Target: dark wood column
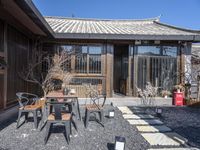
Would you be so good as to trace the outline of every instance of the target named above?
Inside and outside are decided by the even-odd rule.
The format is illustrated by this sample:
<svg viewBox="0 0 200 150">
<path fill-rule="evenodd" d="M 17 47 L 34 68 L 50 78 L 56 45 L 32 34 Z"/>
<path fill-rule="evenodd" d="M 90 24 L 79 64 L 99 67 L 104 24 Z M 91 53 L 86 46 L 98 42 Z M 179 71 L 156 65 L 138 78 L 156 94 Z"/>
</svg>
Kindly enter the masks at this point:
<svg viewBox="0 0 200 150">
<path fill-rule="evenodd" d="M 113 45 L 109 44 L 106 46 L 106 51 L 107 49 L 106 54 L 106 92 L 108 97 L 112 97 L 113 95 L 113 49 L 114 51 Z"/>
<path fill-rule="evenodd" d="M 8 62 L 8 58 L 7 45 L 8 41 L 7 43 L 7 24 L 5 21 L 4 26 L 4 57 L 6 64 Z M 7 72 L 7 66 L 4 71 L 4 110 L 6 108 L 7 100 L 7 74 L 8 70 Z"/>
</svg>

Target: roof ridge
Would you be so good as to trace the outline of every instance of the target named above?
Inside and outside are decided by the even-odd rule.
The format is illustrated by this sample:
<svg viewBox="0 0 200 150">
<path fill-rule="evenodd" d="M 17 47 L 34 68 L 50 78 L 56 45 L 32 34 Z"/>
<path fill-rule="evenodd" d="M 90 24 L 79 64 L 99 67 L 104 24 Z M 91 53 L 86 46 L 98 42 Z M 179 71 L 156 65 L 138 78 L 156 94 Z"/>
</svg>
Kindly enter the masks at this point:
<svg viewBox="0 0 200 150">
<path fill-rule="evenodd" d="M 71 17 L 57 16 L 44 16 L 45 19 L 49 18 L 56 19 L 63 19 L 76 20 L 80 20 L 95 21 L 150 21 L 155 22 L 153 21 L 159 22 L 160 20 L 160 16 L 152 18 L 140 19 L 108 19 L 94 18 L 81 18 Z"/>
<path fill-rule="evenodd" d="M 168 24 L 155 21 L 153 22 L 156 23 L 156 24 L 168 27 L 175 29 L 184 31 L 189 32 L 196 33 L 200 34 L 200 30 L 194 30 L 180 27 L 172 25 L 170 25 Z"/>
</svg>

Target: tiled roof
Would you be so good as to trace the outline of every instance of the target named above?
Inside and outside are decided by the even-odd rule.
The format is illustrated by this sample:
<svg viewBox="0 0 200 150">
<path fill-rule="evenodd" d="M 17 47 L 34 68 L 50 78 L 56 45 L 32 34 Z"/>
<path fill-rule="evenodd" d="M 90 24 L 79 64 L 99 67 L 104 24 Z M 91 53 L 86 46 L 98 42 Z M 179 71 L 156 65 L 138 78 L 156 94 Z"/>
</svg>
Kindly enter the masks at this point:
<svg viewBox="0 0 200 150">
<path fill-rule="evenodd" d="M 89 19 L 69 18 L 55 17 L 45 17 L 46 20 L 49 24 L 55 33 L 61 33 L 64 37 L 64 34 L 80 34 L 101 35 L 107 36 L 108 35 L 129 35 L 127 36 L 134 35 L 161 35 L 169 36 L 167 35 L 179 36 L 186 35 L 190 36 L 193 35 L 198 35 L 196 31 L 196 33 L 192 31 L 175 27 L 167 25 L 160 23 L 158 18 L 153 19 L 137 20 L 111 20 Z"/>
</svg>

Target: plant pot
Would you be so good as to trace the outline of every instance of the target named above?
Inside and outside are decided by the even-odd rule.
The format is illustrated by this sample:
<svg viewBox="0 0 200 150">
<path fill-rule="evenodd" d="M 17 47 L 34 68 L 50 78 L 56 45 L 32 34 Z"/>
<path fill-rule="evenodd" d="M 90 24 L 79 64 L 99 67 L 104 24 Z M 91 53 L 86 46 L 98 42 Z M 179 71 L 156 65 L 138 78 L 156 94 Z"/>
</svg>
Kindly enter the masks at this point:
<svg viewBox="0 0 200 150">
<path fill-rule="evenodd" d="M 63 95 L 68 95 L 70 90 L 68 88 L 64 88 L 63 91 Z"/>
<path fill-rule="evenodd" d="M 164 98 L 168 98 L 167 94 L 166 96 L 165 94 Z"/>
</svg>

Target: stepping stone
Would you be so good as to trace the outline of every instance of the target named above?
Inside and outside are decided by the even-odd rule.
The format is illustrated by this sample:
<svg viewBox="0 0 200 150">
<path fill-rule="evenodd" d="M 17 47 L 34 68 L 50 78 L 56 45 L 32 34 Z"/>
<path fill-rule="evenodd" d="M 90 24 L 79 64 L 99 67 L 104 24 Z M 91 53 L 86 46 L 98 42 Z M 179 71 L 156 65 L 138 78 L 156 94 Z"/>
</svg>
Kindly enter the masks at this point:
<svg viewBox="0 0 200 150">
<path fill-rule="evenodd" d="M 137 107 L 130 107 L 134 110 L 141 110 L 141 108 Z"/>
<path fill-rule="evenodd" d="M 161 125 L 164 123 L 160 121 L 161 120 L 151 119 L 146 119 L 142 120 L 143 119 L 139 120 L 128 120 L 128 122 L 132 125 Z"/>
<path fill-rule="evenodd" d="M 188 142 L 188 140 L 180 135 L 174 132 L 168 132 L 170 133 L 165 133 L 167 136 L 178 142 L 182 144 L 186 144 L 184 143 Z"/>
<path fill-rule="evenodd" d="M 119 110 L 124 114 L 133 114 L 133 113 L 128 107 L 124 106 L 122 107 L 118 107 Z"/>
<path fill-rule="evenodd" d="M 154 149 L 147 149 L 150 150 L 200 150 L 196 148 L 156 148 Z"/>
<path fill-rule="evenodd" d="M 158 145 L 159 146 L 180 146 L 180 143 L 167 136 L 166 134 L 162 133 L 142 133 L 141 135 L 143 136 L 148 143 L 152 146 Z"/>
<path fill-rule="evenodd" d="M 169 132 L 172 130 L 170 128 L 164 125 L 159 125 L 161 126 L 137 126 L 135 127 L 139 130 L 137 131 L 144 132 Z"/>
<path fill-rule="evenodd" d="M 137 114 L 139 115 L 133 114 L 126 114 L 122 116 L 126 119 L 153 119 L 155 118 L 151 115 L 143 114 Z"/>
<path fill-rule="evenodd" d="M 145 111 L 143 110 L 133 110 L 134 113 L 141 114 L 145 114 Z"/>
</svg>

